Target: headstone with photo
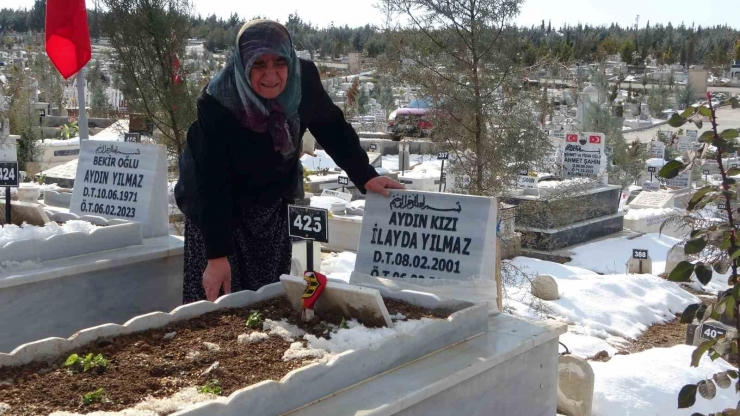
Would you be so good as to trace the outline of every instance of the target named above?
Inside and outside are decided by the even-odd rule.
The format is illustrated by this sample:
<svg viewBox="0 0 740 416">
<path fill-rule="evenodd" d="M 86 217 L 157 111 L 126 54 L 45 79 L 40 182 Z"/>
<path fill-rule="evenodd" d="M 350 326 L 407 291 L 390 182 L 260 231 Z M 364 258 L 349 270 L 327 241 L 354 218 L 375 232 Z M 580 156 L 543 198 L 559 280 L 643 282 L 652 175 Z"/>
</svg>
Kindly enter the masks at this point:
<svg viewBox="0 0 740 416">
<path fill-rule="evenodd" d="M 566 135 L 563 150 L 564 177 L 567 179 L 583 177 L 590 178 L 595 178 L 601 175 L 605 172 L 606 168 L 604 149 L 606 139 L 603 133 L 570 133 Z"/>
<path fill-rule="evenodd" d="M 474 279 L 495 280 L 497 212 L 497 202 L 495 198 L 450 194 L 397 190 L 392 190 L 389 198 L 370 193 L 367 198 L 355 269 L 359 273 L 383 278 L 412 280 L 423 279 L 441 279 L 463 281 Z"/>
<path fill-rule="evenodd" d="M 166 150 L 164 146 L 133 143 L 85 140 L 81 142 L 81 149 L 70 208 L 70 212 L 80 215 L 95 215 L 110 219 L 119 218 L 142 223 L 143 237 L 150 238 L 168 235 L 168 211 L 167 166 Z"/>
</svg>

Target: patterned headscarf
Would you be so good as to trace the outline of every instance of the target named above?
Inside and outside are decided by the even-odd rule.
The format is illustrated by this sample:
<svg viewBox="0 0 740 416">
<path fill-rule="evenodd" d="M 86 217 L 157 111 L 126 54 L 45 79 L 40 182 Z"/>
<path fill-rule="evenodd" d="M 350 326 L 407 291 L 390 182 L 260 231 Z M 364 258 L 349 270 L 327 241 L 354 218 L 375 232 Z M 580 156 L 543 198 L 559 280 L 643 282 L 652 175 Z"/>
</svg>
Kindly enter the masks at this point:
<svg viewBox="0 0 740 416">
<path fill-rule="evenodd" d="M 254 20 L 244 24 L 237 36 L 232 58 L 223 69 L 212 78 L 206 92 L 231 111 L 242 124 L 251 130 L 262 133 L 269 132 L 273 139 L 273 148 L 287 158 L 293 154 L 297 146 L 300 124 L 298 109 L 301 99 L 301 74 L 300 65 L 289 34 L 285 27 L 276 22 L 267 20 Z M 276 99 L 268 100 L 256 94 L 252 87 L 249 75 L 252 66 L 259 57 L 268 53 L 284 58 L 288 64 L 288 77 L 285 88 Z"/>
</svg>

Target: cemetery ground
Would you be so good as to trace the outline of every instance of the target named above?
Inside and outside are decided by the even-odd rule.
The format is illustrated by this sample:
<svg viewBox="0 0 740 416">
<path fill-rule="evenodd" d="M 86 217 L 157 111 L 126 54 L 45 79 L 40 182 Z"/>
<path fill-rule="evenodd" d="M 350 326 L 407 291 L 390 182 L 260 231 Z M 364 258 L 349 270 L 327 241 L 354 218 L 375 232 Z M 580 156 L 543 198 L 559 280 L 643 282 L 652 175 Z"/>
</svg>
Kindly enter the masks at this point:
<svg viewBox="0 0 740 416">
<path fill-rule="evenodd" d="M 657 234 L 647 234 L 629 240 L 626 236 L 609 237 L 575 247 L 570 261 L 562 264 L 520 256 L 509 262 L 510 266 L 530 276 L 549 274 L 558 284 L 559 300 L 541 301 L 530 294 L 530 280 L 520 273 L 514 280 L 504 281 L 504 313 L 535 320 L 554 320 L 568 324 L 570 330 L 559 339 L 571 354 L 588 360 L 596 374 L 592 416 L 615 415 L 691 415 L 696 412 L 708 413 L 727 407 L 735 408 L 737 402 L 733 389 L 719 389 L 714 402 L 698 398 L 695 407 L 680 410 L 676 409 L 676 395 L 683 385 L 731 368 L 730 364 L 721 359 L 714 362 L 705 357 L 698 368 L 689 367 L 693 347 L 686 344 L 686 324 L 679 322 L 680 314 L 687 305 L 701 301 L 708 305 L 716 302 L 716 291 L 727 287 L 719 275 L 704 289 L 697 282 L 684 286 L 668 281 L 663 277 L 667 251 L 680 240 Z M 346 252 L 327 256 L 321 267 L 332 278 L 346 280 L 354 266 L 354 253 Z M 653 275 L 626 274 L 625 264 L 633 247 L 648 249 L 653 260 Z M 565 353 L 566 349 L 561 345 L 560 352 Z"/>
<path fill-rule="evenodd" d="M 384 299 L 387 309 L 397 324 L 395 330 L 384 328 L 366 328 L 355 321 L 345 322 L 344 317 L 325 314 L 307 323 L 301 321 L 287 297 L 282 296 L 240 308 L 226 309 L 156 329 L 94 342 L 74 351 L 80 362 L 74 364 L 70 352 L 47 362 L 35 362 L 27 365 L 0 369 L 0 402 L 11 405 L 11 411 L 2 415 L 44 415 L 61 411 L 85 413 L 100 411 L 118 411 L 134 407 L 141 412 L 162 408 L 168 400 L 189 400 L 193 403 L 228 396 L 236 390 L 267 380 L 279 380 L 292 371 L 317 360 L 328 361 L 332 355 L 351 349 L 369 348 L 395 331 L 407 331 L 423 319 L 446 319 L 454 310 L 447 309 L 426 309 L 391 299 Z M 87 391 L 82 400 L 76 391 Z M 94 359 L 82 363 L 89 353 Z"/>
</svg>

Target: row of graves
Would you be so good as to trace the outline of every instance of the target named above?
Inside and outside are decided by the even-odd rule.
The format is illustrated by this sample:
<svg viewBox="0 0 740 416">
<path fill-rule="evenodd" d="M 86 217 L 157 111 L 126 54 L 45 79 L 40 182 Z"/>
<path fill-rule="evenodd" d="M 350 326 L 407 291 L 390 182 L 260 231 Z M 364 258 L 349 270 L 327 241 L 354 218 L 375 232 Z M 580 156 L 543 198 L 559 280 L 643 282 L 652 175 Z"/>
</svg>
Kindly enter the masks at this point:
<svg viewBox="0 0 740 416">
<path fill-rule="evenodd" d="M 162 145 L 117 141 L 82 140 L 73 188 L 45 192 L 29 201 L 13 200 L 6 205 L 14 223 L 24 217 L 22 227 L 4 226 L 20 235 L 24 229 L 32 234 L 0 246 L 0 259 L 24 266 L 0 270 L 0 379 L 10 374 L 37 374 L 15 378 L 0 391 L 0 408 L 15 414 L 102 411 L 124 414 L 162 409 L 182 415 L 285 414 L 303 415 L 352 414 L 361 409 L 382 409 L 377 415 L 409 414 L 446 415 L 462 411 L 471 415 L 508 414 L 555 414 L 558 400 L 558 338 L 567 328 L 553 323 L 535 324 L 502 314 L 497 235 L 498 199 L 418 190 L 393 190 L 390 196 L 368 195 L 364 203 L 355 270 L 346 280 L 329 279 L 317 270 L 321 258 L 315 255 L 320 244 L 332 244 L 332 210 L 291 204 L 286 227 L 296 241 L 292 273 L 256 291 L 243 291 L 222 296 L 215 302 L 205 301 L 182 305 L 183 273 L 183 239 L 169 234 L 167 156 Z M 105 355 L 105 367 L 98 359 L 94 377 L 107 387 L 90 392 L 73 380 L 52 391 L 39 386 L 75 365 L 70 356 Z M 338 188 L 326 190 L 350 203 L 349 182 L 337 179 Z M 142 384 L 125 403 L 116 399 L 119 387 Z M 237 374 L 218 397 L 212 379 Z M 136 366 L 125 354 L 145 354 L 150 365 Z M 254 343 L 262 343 L 259 354 L 275 355 L 275 359 L 256 358 Z M 581 197 L 605 194 L 601 184 Z M 164 386 L 187 386 L 180 393 Z M 239 323 L 237 329 L 230 328 L 230 317 Z M 50 370 L 36 373 L 40 366 L 51 365 Z M 131 370 L 131 379 L 117 379 Z M 205 383 L 211 390 L 194 390 Z M 187 372 L 167 370 L 186 366 Z"/>
</svg>

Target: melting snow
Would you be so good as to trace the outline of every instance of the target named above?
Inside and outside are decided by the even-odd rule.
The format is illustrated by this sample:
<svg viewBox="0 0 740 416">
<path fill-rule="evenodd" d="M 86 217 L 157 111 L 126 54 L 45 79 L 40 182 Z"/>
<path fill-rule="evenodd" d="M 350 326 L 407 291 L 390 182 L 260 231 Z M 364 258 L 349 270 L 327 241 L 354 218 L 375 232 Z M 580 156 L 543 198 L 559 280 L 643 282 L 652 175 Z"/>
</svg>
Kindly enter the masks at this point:
<svg viewBox="0 0 740 416">
<path fill-rule="evenodd" d="M 42 227 L 25 224 L 21 227 L 11 224 L 0 227 L 0 248 L 12 241 L 39 239 L 47 238 L 54 235 L 76 232 L 89 233 L 98 227 L 88 222 L 79 220 L 70 220 L 60 226 L 55 222 L 48 222 Z"/>
</svg>

